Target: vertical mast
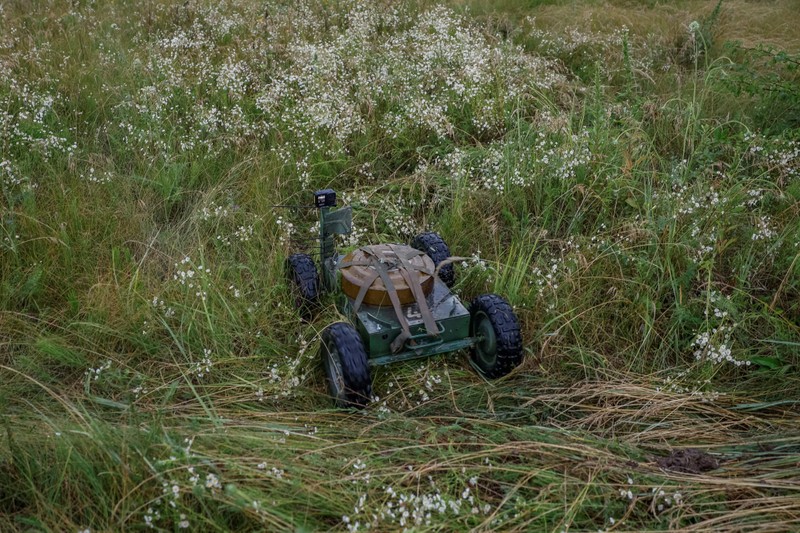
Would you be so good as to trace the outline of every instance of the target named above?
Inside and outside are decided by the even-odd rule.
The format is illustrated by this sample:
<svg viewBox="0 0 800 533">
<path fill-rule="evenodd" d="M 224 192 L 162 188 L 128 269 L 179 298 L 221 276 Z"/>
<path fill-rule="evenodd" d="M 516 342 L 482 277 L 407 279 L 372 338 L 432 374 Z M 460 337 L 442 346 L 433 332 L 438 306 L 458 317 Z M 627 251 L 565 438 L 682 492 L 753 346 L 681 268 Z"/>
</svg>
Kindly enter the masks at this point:
<svg viewBox="0 0 800 533">
<path fill-rule="evenodd" d="M 334 228 L 329 227 L 328 217 L 331 212 L 331 207 L 336 207 L 336 193 L 331 189 L 326 189 L 315 191 L 315 206 L 319 209 L 320 215 L 319 244 L 320 242 L 320 263 L 322 270 L 322 280 L 326 290 L 332 290 L 335 284 L 334 273 L 335 253 Z"/>
</svg>

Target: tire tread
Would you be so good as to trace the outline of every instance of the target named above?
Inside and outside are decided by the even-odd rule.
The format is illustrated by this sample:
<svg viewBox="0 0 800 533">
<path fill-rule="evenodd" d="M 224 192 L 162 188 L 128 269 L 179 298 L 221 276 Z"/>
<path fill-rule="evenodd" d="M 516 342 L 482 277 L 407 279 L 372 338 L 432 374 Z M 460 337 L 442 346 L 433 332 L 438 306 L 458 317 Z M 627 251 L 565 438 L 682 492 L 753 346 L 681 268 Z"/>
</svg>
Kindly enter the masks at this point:
<svg viewBox="0 0 800 533">
<path fill-rule="evenodd" d="M 316 266 L 310 255 L 299 253 L 290 255 L 287 259 L 287 274 L 295 289 L 299 297 L 298 306 L 304 317 L 308 317 L 311 313 L 312 308 L 319 298 L 320 287 L 319 278 Z"/>
<path fill-rule="evenodd" d="M 411 243 L 412 247 L 425 253 L 433 260 L 434 265 L 438 267 L 441 262 L 449 258 L 451 255 L 449 248 L 440 235 L 435 232 L 424 232 L 414 237 Z M 448 264 L 439 270 L 439 278 L 451 289 L 455 282 L 455 271 L 452 264 Z"/>
<path fill-rule="evenodd" d="M 322 336 L 323 344 L 331 343 L 335 344 L 340 357 L 347 401 L 347 407 L 363 408 L 369 402 L 372 395 L 372 390 L 370 374 L 365 347 L 359 334 L 353 326 L 344 322 L 339 322 L 331 325 L 324 330 Z"/>
<path fill-rule="evenodd" d="M 504 376 L 520 364 L 523 358 L 523 343 L 520 325 L 511 305 L 502 297 L 496 294 L 485 294 L 477 297 L 471 302 L 470 313 L 474 316 L 478 311 L 482 311 L 489 319 L 496 335 L 497 357 L 495 365 L 491 368 L 482 370 L 486 376 L 493 379 Z M 473 357 L 475 357 L 473 348 Z"/>
</svg>

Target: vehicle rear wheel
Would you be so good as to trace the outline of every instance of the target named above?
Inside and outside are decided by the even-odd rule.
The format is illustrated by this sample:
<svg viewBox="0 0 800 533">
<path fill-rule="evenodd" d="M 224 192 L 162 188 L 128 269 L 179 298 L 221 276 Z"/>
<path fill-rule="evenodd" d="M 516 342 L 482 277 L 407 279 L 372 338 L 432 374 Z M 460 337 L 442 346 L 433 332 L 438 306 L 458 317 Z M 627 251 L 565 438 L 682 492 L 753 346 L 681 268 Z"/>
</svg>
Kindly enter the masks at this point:
<svg viewBox="0 0 800 533">
<path fill-rule="evenodd" d="M 435 266 L 438 267 L 440 263 L 450 258 L 450 252 L 449 248 L 440 235 L 435 232 L 426 232 L 415 236 L 411 243 L 412 247 L 425 253 L 433 260 Z M 439 270 L 439 278 L 451 289 L 455 282 L 455 271 L 452 264 L 447 264 Z"/>
<path fill-rule="evenodd" d="M 347 323 L 339 322 L 331 325 L 323 331 L 320 352 L 329 392 L 334 401 L 336 407 L 345 408 L 349 407 L 362 408 L 367 405 L 372 395 L 371 381 L 366 352 L 361 337 L 353 326 Z"/>
<path fill-rule="evenodd" d="M 495 294 L 485 294 L 475 298 L 471 304 L 470 336 L 478 339 L 471 352 L 472 361 L 485 376 L 492 379 L 501 377 L 507 374 L 522 362 L 523 355 L 521 329 L 518 320 L 510 304 L 503 298 Z"/>
<path fill-rule="evenodd" d="M 316 266 L 312 258 L 306 254 L 292 254 L 287 258 L 286 263 L 287 275 L 292 285 L 295 296 L 295 306 L 300 312 L 304 319 L 310 319 L 315 305 L 319 297 L 319 277 Z"/>
</svg>

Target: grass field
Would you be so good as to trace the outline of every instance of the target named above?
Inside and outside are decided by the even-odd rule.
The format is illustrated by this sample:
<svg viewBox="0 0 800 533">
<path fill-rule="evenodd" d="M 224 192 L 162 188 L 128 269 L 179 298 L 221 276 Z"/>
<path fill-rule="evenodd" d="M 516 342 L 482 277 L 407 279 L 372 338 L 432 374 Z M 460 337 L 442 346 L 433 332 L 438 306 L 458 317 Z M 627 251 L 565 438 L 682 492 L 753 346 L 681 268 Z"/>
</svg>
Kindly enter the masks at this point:
<svg viewBox="0 0 800 533">
<path fill-rule="evenodd" d="M 0 12 L 0 531 L 241 530 L 296 531 L 619 531 L 648 530 L 785 531 L 800 530 L 800 4 L 795 0 L 709 2 L 480 0 L 407 2 L 338 0 L 121 1 L 5 0 Z M 374 401 L 363 411 L 334 410 L 326 394 L 318 356 L 320 331 L 339 317 L 331 296 L 311 323 L 301 321 L 282 265 L 290 253 L 313 246 L 315 212 L 273 206 L 309 203 L 311 190 L 331 187 L 354 208 L 355 232 L 341 243 L 341 250 L 376 242 L 408 242 L 418 231 L 438 230 L 458 256 L 456 291 L 466 300 L 486 291 L 505 295 L 521 318 L 526 358 L 507 378 L 487 383 L 472 370 L 464 353 L 377 369 L 373 374 Z M 685 449 L 702 451 L 703 469 L 676 465 Z"/>
</svg>

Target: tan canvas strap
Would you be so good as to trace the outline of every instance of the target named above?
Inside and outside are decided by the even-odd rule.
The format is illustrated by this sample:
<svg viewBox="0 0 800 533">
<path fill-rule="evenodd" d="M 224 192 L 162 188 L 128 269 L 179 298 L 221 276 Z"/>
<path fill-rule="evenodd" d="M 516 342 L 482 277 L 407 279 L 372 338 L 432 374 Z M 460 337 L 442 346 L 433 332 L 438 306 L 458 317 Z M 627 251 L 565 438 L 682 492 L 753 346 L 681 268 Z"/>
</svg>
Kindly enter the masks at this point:
<svg viewBox="0 0 800 533">
<path fill-rule="evenodd" d="M 422 270 L 410 263 L 410 259 L 422 252 L 415 253 L 411 254 L 407 257 L 397 253 L 403 267 L 401 274 L 414 295 L 428 335 L 435 336 L 439 335 L 438 328 L 429 307 L 423 290 L 419 280 L 419 276 L 415 275 L 418 270 Z"/>
<path fill-rule="evenodd" d="M 354 311 L 357 312 L 361 305 L 372 284 L 380 275 L 380 274 L 376 267 L 369 275 L 369 277 L 365 278 L 359 288 L 359 291 L 354 302 Z M 337 264 L 337 268 L 342 269 L 351 266 L 373 266 L 373 259 L 368 260 L 352 261 L 343 261 Z"/>
<path fill-rule="evenodd" d="M 391 344 L 391 348 L 393 352 L 397 352 L 401 350 L 405 343 L 411 336 L 410 327 L 402 312 L 402 307 L 395 288 L 386 266 L 375 253 L 365 247 L 362 250 L 369 255 L 372 259 L 370 266 L 376 270 L 384 284 L 391 303 L 400 324 L 402 331 L 398 336 Z"/>
<path fill-rule="evenodd" d="M 385 255 L 377 252 L 369 247 L 363 247 L 359 249 L 370 258 L 367 260 L 345 261 L 338 264 L 338 268 L 342 269 L 351 266 L 369 266 L 374 270 L 363 281 L 353 305 L 356 313 L 360 307 L 372 283 L 379 277 L 383 282 L 387 293 L 402 330 L 398 336 L 391 344 L 391 348 L 394 353 L 400 351 L 411 336 L 410 327 L 407 319 L 403 313 L 401 304 L 395 287 L 390 276 Z M 429 268 L 412 264 L 410 259 L 425 254 L 418 250 L 409 251 L 405 253 L 391 245 L 389 246 L 402 267 L 398 269 L 400 274 L 414 296 L 427 333 L 433 336 L 439 336 L 438 328 L 429 307 L 417 272 L 434 275 Z"/>
<path fill-rule="evenodd" d="M 357 312 L 363 302 L 363 301 L 373 282 L 380 276 L 380 272 L 376 269 L 371 273 L 370 273 L 369 277 L 364 279 L 363 283 L 360 288 L 354 303 L 354 310 Z"/>
</svg>

